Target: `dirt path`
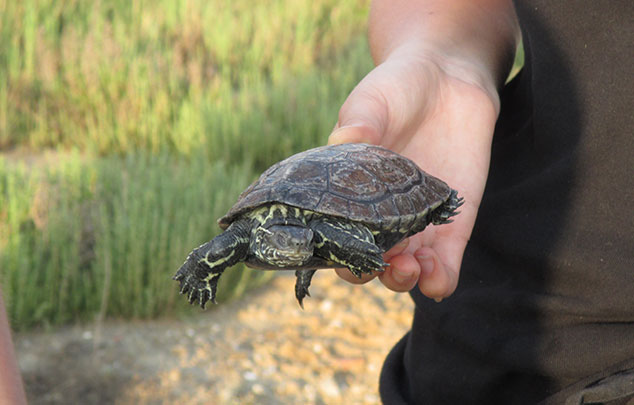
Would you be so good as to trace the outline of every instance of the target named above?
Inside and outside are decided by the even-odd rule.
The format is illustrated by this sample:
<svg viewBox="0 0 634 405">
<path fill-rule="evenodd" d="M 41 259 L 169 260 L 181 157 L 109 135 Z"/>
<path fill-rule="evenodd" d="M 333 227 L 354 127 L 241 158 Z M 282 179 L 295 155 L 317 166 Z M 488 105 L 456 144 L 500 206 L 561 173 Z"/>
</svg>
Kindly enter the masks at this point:
<svg viewBox="0 0 634 405">
<path fill-rule="evenodd" d="M 14 336 L 30 404 L 104 403 L 271 404 L 311 403 L 316 404 L 378 404 L 378 377 L 383 360 L 389 350 L 409 327 L 413 306 L 408 296 L 387 291 L 376 281 L 364 286 L 352 286 L 340 280 L 331 272 L 319 272 L 311 285 L 312 298 L 305 299 L 305 311 L 300 310 L 294 298 L 292 275 L 278 277 L 270 284 L 252 293 L 250 298 L 203 312 L 193 307 L 190 319 L 127 323 L 110 321 L 97 330 L 93 327 L 72 327 L 49 333 L 27 333 Z"/>
</svg>

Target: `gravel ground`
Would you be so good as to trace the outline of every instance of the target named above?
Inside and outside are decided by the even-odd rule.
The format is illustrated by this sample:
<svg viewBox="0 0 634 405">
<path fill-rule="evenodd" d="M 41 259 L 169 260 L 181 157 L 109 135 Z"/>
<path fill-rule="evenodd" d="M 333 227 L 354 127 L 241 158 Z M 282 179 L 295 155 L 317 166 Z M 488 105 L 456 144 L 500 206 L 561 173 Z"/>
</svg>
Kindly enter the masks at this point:
<svg viewBox="0 0 634 405">
<path fill-rule="evenodd" d="M 69 327 L 51 332 L 22 333 L 14 336 L 28 396 L 31 404 L 106 403 L 135 404 L 141 403 L 234 404 L 375 404 L 380 402 L 378 394 L 378 377 L 383 360 L 393 345 L 409 328 L 413 305 L 407 294 L 398 294 L 388 291 L 377 280 L 362 286 L 353 286 L 338 279 L 333 272 L 322 271 L 317 274 L 311 287 L 312 297 L 305 299 L 303 312 L 297 304 L 293 294 L 294 278 L 290 272 L 277 278 L 271 283 L 251 293 L 248 298 L 205 311 L 192 307 L 192 316 L 187 319 L 138 322 L 107 322 L 100 326 Z"/>
</svg>

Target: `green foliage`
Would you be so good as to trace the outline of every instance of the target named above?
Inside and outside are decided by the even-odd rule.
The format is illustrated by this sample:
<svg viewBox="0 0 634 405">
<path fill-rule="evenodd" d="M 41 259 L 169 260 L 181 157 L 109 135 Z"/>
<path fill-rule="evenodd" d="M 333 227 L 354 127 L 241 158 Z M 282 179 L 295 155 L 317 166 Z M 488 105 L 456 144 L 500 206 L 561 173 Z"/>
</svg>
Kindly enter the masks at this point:
<svg viewBox="0 0 634 405">
<path fill-rule="evenodd" d="M 141 318 L 191 309 L 179 295 L 171 277 L 192 248 L 212 238 L 219 230 L 214 221 L 228 209 L 243 188 L 270 164 L 298 151 L 323 143 L 335 122 L 338 109 L 351 89 L 372 66 L 364 37 L 368 1 L 255 1 L 200 0 L 120 1 L 0 0 L 0 151 L 12 151 L 4 157 L 0 153 L 0 280 L 14 327 L 20 328 L 107 316 Z M 241 294 L 244 290 L 267 279 L 271 273 L 238 268 L 227 271 L 221 280 L 220 300 Z"/>
<path fill-rule="evenodd" d="M 309 1 L 207 1 L 167 0 L 155 2 L 28 1 L 0 5 L 0 77 L 7 77 L 0 91 L 0 146 L 28 145 L 34 148 L 72 146 L 103 155 L 139 150 L 168 151 L 188 156 L 194 151 L 205 149 L 211 159 L 223 157 L 220 153 L 234 150 L 236 141 L 250 142 L 265 137 L 284 141 L 283 153 L 306 145 L 305 137 L 294 134 L 296 121 L 304 121 L 308 113 L 314 112 L 327 120 L 322 125 L 333 126 L 337 103 L 370 65 L 361 40 L 366 10 L 365 1 L 338 2 L 331 0 Z M 313 143 L 324 134 L 322 126 L 313 125 L 309 140 Z M 252 129 L 253 134 L 240 133 L 244 139 L 233 139 L 235 132 Z M 233 159 L 252 158 L 251 153 L 241 153 Z M 261 123 L 270 134 L 259 135 Z M 291 118 L 298 110 L 305 113 Z M 282 115 L 284 122 L 276 121 Z"/>
<path fill-rule="evenodd" d="M 0 280 L 14 328 L 107 317 L 145 318 L 190 309 L 170 278 L 192 248 L 212 238 L 219 230 L 215 222 L 235 200 L 241 190 L 267 166 L 293 153 L 324 143 L 337 118 L 338 109 L 351 89 L 372 67 L 364 36 L 368 1 L 215 0 L 101 1 L 71 0 L 0 0 Z M 272 275 L 239 267 L 222 275 L 219 300 L 236 296 Z"/>
<path fill-rule="evenodd" d="M 151 317 L 173 311 L 176 305 L 185 306 L 185 300 L 177 298 L 177 288 L 171 277 L 184 260 L 188 251 L 213 237 L 220 230 L 214 221 L 229 208 L 235 198 L 253 179 L 252 170 L 246 167 L 228 168 L 222 164 L 209 165 L 201 158 L 179 161 L 162 156 L 149 156 L 130 155 L 124 159 L 108 158 L 85 162 L 76 154 L 64 157 L 64 162 L 44 170 L 32 170 L 24 167 L 9 169 L 5 161 L 0 161 L 0 215 L 0 266 L 2 270 L 2 282 L 11 316 L 18 328 L 40 323 L 59 323 L 93 316 L 97 314 L 138 318 Z M 238 268 L 225 282 L 238 278 L 250 285 L 271 274 Z M 221 300 L 243 286 L 227 285 Z"/>
</svg>

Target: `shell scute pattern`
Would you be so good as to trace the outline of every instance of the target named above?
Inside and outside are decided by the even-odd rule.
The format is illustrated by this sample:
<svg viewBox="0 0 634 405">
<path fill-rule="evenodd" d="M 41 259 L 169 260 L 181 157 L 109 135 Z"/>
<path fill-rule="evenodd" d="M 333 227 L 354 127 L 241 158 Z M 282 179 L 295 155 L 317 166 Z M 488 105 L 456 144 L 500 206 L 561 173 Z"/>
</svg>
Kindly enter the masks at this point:
<svg viewBox="0 0 634 405">
<path fill-rule="evenodd" d="M 306 161 L 304 162 L 297 162 L 288 165 L 283 176 L 284 181 L 291 183 L 298 187 L 304 187 L 315 190 L 326 189 L 328 182 L 328 173 L 323 168 L 323 164 L 318 161 Z"/>
<path fill-rule="evenodd" d="M 369 204 L 350 200 L 348 204 L 350 211 L 357 213 L 357 215 L 367 218 L 367 222 L 376 222 L 380 220 L 379 214 L 373 204 Z"/>
<path fill-rule="evenodd" d="M 349 200 L 339 196 L 329 193 L 323 193 L 321 200 L 314 210 L 321 213 L 330 213 L 336 211 L 340 214 L 337 216 L 347 217 L 350 213 Z"/>
<path fill-rule="evenodd" d="M 406 192 L 412 185 L 420 181 L 420 173 L 417 167 L 409 160 L 405 160 L 401 157 L 377 148 L 373 148 L 371 153 L 353 155 L 353 159 L 357 164 L 373 174 L 377 180 L 387 186 L 388 190 L 392 192 Z"/>
<path fill-rule="evenodd" d="M 379 199 L 385 195 L 388 189 L 385 183 L 377 178 L 375 174 L 366 170 L 362 165 L 356 164 L 348 160 L 349 161 L 340 161 L 334 162 L 328 165 L 328 173 L 330 182 L 329 187 L 329 192 L 345 198 L 363 202 Z"/>
<path fill-rule="evenodd" d="M 399 215 L 409 215 L 417 211 L 409 195 L 404 193 L 402 194 L 397 194 L 393 196 L 395 205 L 399 211 Z"/>
<path fill-rule="evenodd" d="M 281 203 L 326 215 L 345 218 L 366 224 L 372 231 L 401 231 L 413 225 L 419 217 L 438 207 L 450 197 L 451 189 L 446 183 L 423 172 L 412 161 L 381 147 L 363 144 L 347 144 L 317 148 L 300 153 L 278 163 L 265 171 L 259 179 L 243 192 L 234 206 L 219 222 L 224 229 L 238 216 L 260 206 L 272 203 Z"/>
</svg>

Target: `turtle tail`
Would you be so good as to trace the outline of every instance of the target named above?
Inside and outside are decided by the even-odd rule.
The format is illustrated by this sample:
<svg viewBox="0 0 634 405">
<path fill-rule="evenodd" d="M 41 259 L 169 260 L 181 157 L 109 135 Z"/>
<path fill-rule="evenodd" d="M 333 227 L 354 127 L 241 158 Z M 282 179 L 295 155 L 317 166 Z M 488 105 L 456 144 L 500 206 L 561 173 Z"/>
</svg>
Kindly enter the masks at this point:
<svg viewBox="0 0 634 405">
<path fill-rule="evenodd" d="M 431 213 L 431 221 L 434 225 L 447 224 L 454 221 L 450 218 L 460 213 L 460 211 L 456 211 L 464 202 L 464 198 L 458 196 L 458 192 L 452 189 L 449 198 Z"/>
</svg>

